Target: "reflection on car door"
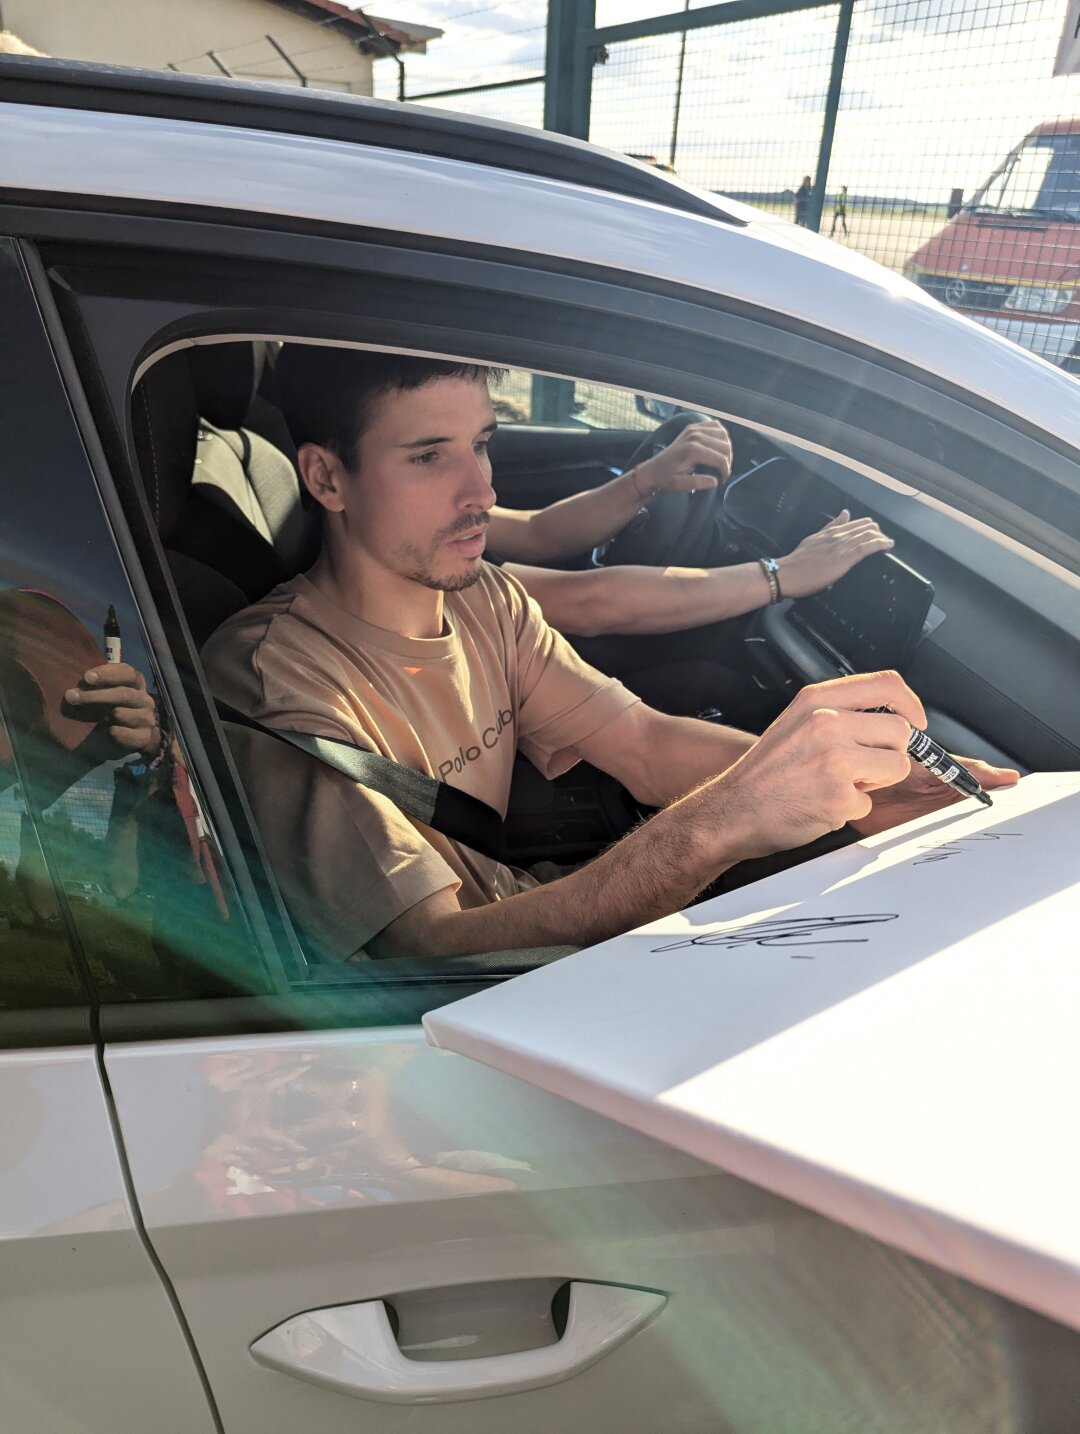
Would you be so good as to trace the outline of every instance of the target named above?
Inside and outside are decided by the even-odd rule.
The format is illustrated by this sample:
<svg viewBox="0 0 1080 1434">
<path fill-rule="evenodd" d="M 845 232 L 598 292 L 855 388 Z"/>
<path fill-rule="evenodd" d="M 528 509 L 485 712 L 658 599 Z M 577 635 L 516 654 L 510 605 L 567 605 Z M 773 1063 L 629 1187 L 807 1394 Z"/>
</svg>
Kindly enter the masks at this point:
<svg viewBox="0 0 1080 1434">
<path fill-rule="evenodd" d="M 4 1428 L 24 1434 L 145 1430 L 148 1408 L 168 1410 L 168 1429 L 179 1434 L 210 1434 L 214 1419 L 180 1319 L 140 1232 L 93 1039 L 91 1008 L 96 979 L 109 983 L 108 963 L 91 965 L 63 862 L 79 858 L 85 871 L 102 855 L 91 815 L 101 811 L 71 795 L 81 784 L 69 761 L 78 728 L 59 711 L 58 691 L 79 677 L 86 654 L 75 611 L 98 607 L 97 581 L 123 583 L 63 392 L 13 245 L 0 239 L 0 380 L 6 402 L 0 422 L 0 477 L 6 518 L 0 568 L 0 968 L 0 1288 L 4 1294 L 0 1363 Z M 63 622 L 74 645 L 38 642 L 42 609 Z M 62 670 L 65 655 L 76 664 L 70 674 Z"/>
</svg>

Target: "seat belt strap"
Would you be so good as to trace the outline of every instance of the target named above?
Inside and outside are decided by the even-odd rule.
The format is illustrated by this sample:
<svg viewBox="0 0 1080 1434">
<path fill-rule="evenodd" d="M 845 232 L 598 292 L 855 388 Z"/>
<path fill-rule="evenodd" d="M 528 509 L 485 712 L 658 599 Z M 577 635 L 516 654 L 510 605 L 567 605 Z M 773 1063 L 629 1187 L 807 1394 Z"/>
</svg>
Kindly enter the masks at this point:
<svg viewBox="0 0 1080 1434">
<path fill-rule="evenodd" d="M 347 741 L 264 725 L 219 699 L 215 701 L 221 720 L 270 735 L 302 750 L 361 785 L 384 796 L 408 816 L 496 861 L 502 861 L 503 821 L 495 809 L 470 794 Z"/>
</svg>

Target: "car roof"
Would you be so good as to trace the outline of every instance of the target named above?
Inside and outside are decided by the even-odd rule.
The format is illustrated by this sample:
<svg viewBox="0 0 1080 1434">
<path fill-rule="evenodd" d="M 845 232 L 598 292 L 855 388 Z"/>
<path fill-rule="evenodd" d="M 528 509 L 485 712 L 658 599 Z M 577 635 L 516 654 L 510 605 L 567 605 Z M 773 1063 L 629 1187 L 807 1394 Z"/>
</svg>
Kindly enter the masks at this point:
<svg viewBox="0 0 1080 1434">
<path fill-rule="evenodd" d="M 1080 134 L 1080 117 L 1075 118 L 1044 122 L 1030 131 L 1028 137 L 1065 135 Z"/>
<path fill-rule="evenodd" d="M 112 201 L 115 208 L 160 214 L 165 207 L 282 217 L 438 240 L 633 276 L 640 282 L 722 296 L 849 340 L 970 392 L 1076 447 L 1080 447 L 1076 381 L 1043 360 L 951 311 L 879 264 L 803 228 L 725 198 L 722 214 L 669 203 L 671 177 L 575 141 L 511 126 L 401 105 L 351 99 L 205 79 L 13 58 L 0 64 L 0 122 L 7 140 L 0 151 L 0 191 Z M 626 168 L 648 185 L 632 194 L 607 182 Z M 343 139 L 336 132 L 341 115 L 357 116 Z M 194 96 L 209 108 L 196 119 L 188 101 Z M 305 123 L 283 124 L 280 116 L 303 113 Z M 255 123 L 273 111 L 276 124 Z"/>
<path fill-rule="evenodd" d="M 295 86 L 41 58 L 1 56 L 0 61 L 0 100 L 67 108 L 163 117 L 305 135 L 466 161 L 579 183 L 739 224 L 721 196 L 693 188 L 673 175 L 629 157 L 544 130 L 445 111 L 434 112 L 423 106 Z"/>
</svg>

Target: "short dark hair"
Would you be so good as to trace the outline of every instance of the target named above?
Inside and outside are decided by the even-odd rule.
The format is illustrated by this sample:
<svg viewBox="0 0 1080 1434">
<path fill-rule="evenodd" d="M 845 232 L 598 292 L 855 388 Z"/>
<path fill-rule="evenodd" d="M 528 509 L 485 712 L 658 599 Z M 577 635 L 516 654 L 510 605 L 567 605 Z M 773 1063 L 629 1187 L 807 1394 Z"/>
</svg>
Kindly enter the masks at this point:
<svg viewBox="0 0 1080 1434">
<path fill-rule="evenodd" d="M 284 345 L 275 364 L 275 385 L 280 406 L 295 446 L 310 442 L 333 451 L 351 470 L 356 466 L 360 439 L 369 425 L 375 400 L 385 393 L 416 390 L 440 379 L 469 379 L 490 384 L 499 383 L 506 370 L 463 362 L 325 345 L 292 343 Z"/>
</svg>

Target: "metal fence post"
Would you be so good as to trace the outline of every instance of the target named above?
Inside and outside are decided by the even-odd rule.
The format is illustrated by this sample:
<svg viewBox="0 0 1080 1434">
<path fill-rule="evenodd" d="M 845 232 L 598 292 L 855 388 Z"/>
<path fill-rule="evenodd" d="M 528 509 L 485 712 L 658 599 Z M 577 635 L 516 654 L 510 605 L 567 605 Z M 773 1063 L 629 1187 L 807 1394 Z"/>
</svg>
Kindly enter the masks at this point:
<svg viewBox="0 0 1080 1434">
<path fill-rule="evenodd" d="M 595 28 L 595 0 L 549 0 L 546 38 L 544 128 L 584 140 L 589 136 L 593 58 L 592 36 Z M 575 389 L 574 382 L 536 375 L 531 385 L 531 415 L 533 423 L 567 424 L 572 418 Z"/>
<path fill-rule="evenodd" d="M 855 0 L 840 0 L 836 35 L 822 127 L 822 133 L 808 217 L 808 227 L 819 233 L 831 160 L 831 154 L 841 94 Z"/>
<path fill-rule="evenodd" d="M 544 123 L 546 129 L 582 139 L 589 138 L 593 54 L 591 41 L 595 26 L 595 0 L 549 0 L 546 39 Z"/>
</svg>

